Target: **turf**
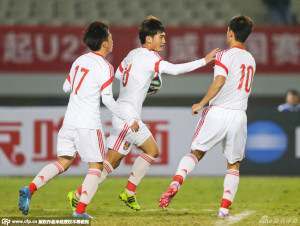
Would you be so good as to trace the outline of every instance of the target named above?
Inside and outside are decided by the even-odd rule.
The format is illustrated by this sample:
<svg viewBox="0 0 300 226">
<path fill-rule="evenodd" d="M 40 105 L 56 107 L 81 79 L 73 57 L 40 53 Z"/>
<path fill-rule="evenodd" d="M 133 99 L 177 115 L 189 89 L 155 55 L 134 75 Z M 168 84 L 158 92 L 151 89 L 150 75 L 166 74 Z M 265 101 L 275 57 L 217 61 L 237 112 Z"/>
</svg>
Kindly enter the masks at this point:
<svg viewBox="0 0 300 226">
<path fill-rule="evenodd" d="M 130 209 L 123 203 L 119 200 L 118 195 L 124 188 L 128 178 L 108 178 L 99 188 L 94 198 L 86 210 L 93 216 L 92 225 L 205 225 L 227 224 L 240 225 L 261 225 L 262 216 L 267 216 L 272 225 L 277 223 L 283 225 L 289 224 L 300 225 L 300 179 L 296 177 L 241 177 L 238 192 L 232 205 L 230 211 L 231 216 L 241 216 L 243 213 L 253 213 L 237 221 L 219 220 L 216 217 L 222 196 L 223 184 L 223 178 L 219 177 L 188 178 L 184 183 L 168 208 L 164 210 L 159 209 L 158 204 L 158 198 L 167 188 L 172 178 L 154 178 L 148 177 L 143 180 L 137 190 L 137 199 L 144 211 L 137 212 Z M 27 217 L 70 217 L 72 213 L 66 196 L 69 190 L 74 190 L 83 182 L 83 177 L 65 177 L 61 176 L 54 179 L 46 186 L 37 191 L 33 197 L 30 207 L 29 213 Z M 32 179 L 27 177 L 1 177 L 0 182 L 1 194 L 0 217 L 23 217 L 17 206 L 19 197 L 19 189 L 23 186 L 28 184 Z"/>
</svg>

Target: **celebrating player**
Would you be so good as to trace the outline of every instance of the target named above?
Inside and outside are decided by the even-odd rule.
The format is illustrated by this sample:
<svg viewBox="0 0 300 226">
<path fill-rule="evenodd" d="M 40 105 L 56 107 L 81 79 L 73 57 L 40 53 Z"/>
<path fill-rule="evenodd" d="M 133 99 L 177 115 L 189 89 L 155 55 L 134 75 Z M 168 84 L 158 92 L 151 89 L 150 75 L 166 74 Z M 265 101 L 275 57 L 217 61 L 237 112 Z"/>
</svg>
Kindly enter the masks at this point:
<svg viewBox="0 0 300 226">
<path fill-rule="evenodd" d="M 63 91 L 71 93 L 66 113 L 64 118 L 63 125 L 58 134 L 57 147 L 57 161 L 46 166 L 42 169 L 28 186 L 20 188 L 20 196 L 19 207 L 24 215 L 28 214 L 31 198 L 35 191 L 43 186 L 55 176 L 64 172 L 70 167 L 75 156 L 76 152 L 78 152 L 82 160 L 89 163 L 89 169 L 82 186 L 82 194 L 72 217 L 91 218 L 85 211 L 86 206 L 88 205 L 97 190 L 103 165 L 102 163 L 105 158 L 105 138 L 102 129 L 100 117 L 100 96 L 102 96 L 102 101 L 109 110 L 115 115 L 124 121 L 132 131 L 137 131 L 139 127 L 138 122 L 133 119 L 133 117 L 121 110 L 113 98 L 112 94 L 113 68 L 105 59 L 108 54 L 112 52 L 113 44 L 112 36 L 109 31 L 108 27 L 104 22 L 98 21 L 89 25 L 84 34 L 83 41 L 93 52 L 85 54 L 76 59 L 64 84 Z"/>
<path fill-rule="evenodd" d="M 252 31 L 253 23 L 251 19 L 246 16 L 240 15 L 233 18 L 230 22 L 227 33 L 227 42 L 230 47 L 230 49 L 217 53 L 214 72 L 214 81 L 203 99 L 200 103 L 192 105 L 192 114 L 195 115 L 209 102 L 209 106 L 204 109 L 195 131 L 192 141 L 191 148 L 191 152 L 182 158 L 180 162 L 175 176 L 172 183 L 165 193 L 163 193 L 159 199 L 159 206 L 164 209 L 169 205 L 171 200 L 175 195 L 186 177 L 194 168 L 197 163 L 202 159 L 206 152 L 220 142 L 223 144 L 223 153 L 227 160 L 227 173 L 224 182 L 224 189 L 222 201 L 220 209 L 218 213 L 219 218 L 229 217 L 228 210 L 235 196 L 238 187 L 240 162 L 243 158 L 245 149 L 247 132 L 247 119 L 246 114 L 247 104 L 256 67 L 255 61 L 251 54 L 244 49 L 244 43 Z"/>
<path fill-rule="evenodd" d="M 112 118 L 112 129 L 107 141 L 109 150 L 106 159 L 103 164 L 103 169 L 101 177 L 101 183 L 108 174 L 118 167 L 123 157 L 127 155 L 131 149 L 133 144 L 138 147 L 143 151 L 135 161 L 125 190 L 120 195 L 120 199 L 124 202 L 131 208 L 135 210 L 140 210 L 141 208 L 136 200 L 135 192 L 136 188 L 148 170 L 150 166 L 155 160 L 159 153 L 157 144 L 148 128 L 141 120 L 141 116 L 142 106 L 147 94 L 151 82 L 154 76 L 158 74 L 163 73 L 174 75 L 189 72 L 201 67 L 214 60 L 216 54 L 219 50 L 215 49 L 204 58 L 183 64 L 172 64 L 161 59 L 157 52 L 161 52 L 165 43 L 165 36 L 164 27 L 159 19 L 152 16 L 149 16 L 141 22 L 139 30 L 139 37 L 142 47 L 132 50 L 121 63 L 116 73 L 116 77 L 120 80 L 120 94 L 117 102 L 127 114 L 138 120 L 139 126 L 139 131 L 135 133 L 131 132 L 125 121 L 114 116 Z M 73 209 L 75 208 L 77 199 L 82 195 L 80 187 L 78 190 L 69 193 L 70 202 Z"/>
</svg>

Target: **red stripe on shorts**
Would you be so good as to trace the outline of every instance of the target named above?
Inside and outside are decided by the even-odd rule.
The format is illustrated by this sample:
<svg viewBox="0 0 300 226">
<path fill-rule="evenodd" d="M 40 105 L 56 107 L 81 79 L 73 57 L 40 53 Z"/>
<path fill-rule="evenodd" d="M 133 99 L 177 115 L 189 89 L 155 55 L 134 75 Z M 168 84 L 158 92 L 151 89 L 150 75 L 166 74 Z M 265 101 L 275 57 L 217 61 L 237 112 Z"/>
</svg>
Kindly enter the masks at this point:
<svg viewBox="0 0 300 226">
<path fill-rule="evenodd" d="M 211 106 L 207 108 L 202 112 L 202 117 L 198 125 L 193 137 L 192 142 L 195 140 L 198 135 L 199 131 L 200 131 L 203 124 L 204 124 L 205 118 L 208 112 L 211 108 L 213 106 Z"/>
<path fill-rule="evenodd" d="M 102 157 L 103 162 L 105 159 L 105 149 L 103 140 L 101 130 L 97 130 L 97 134 L 99 147 L 100 153 Z"/>
<path fill-rule="evenodd" d="M 118 138 L 113 148 L 113 150 L 118 151 L 127 133 L 129 129 L 128 125 L 126 124 L 125 124 L 123 129 L 121 133 L 120 133 Z"/>
</svg>

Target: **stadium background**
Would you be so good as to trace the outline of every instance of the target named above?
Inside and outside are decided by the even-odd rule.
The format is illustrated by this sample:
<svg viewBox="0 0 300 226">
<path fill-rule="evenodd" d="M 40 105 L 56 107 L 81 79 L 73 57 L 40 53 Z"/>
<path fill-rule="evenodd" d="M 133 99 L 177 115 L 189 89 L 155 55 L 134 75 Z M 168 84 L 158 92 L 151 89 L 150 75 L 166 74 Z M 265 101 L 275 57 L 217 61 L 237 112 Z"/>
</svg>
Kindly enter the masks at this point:
<svg viewBox="0 0 300 226">
<path fill-rule="evenodd" d="M 80 39 L 81 33 L 85 25 L 95 20 L 102 20 L 110 24 L 114 40 L 113 54 L 108 57 L 116 69 L 121 60 L 129 50 L 138 46 L 137 25 L 146 15 L 153 15 L 161 19 L 166 28 L 167 44 L 161 57 L 174 63 L 180 63 L 204 57 L 210 50 L 216 47 L 226 49 L 226 26 L 231 18 L 241 12 L 253 18 L 255 25 L 254 31 L 245 47 L 256 57 L 257 67 L 247 112 L 248 116 L 249 130 L 246 157 L 242 164 L 241 174 L 260 175 L 300 175 L 300 113 L 277 113 L 277 106 L 284 102 L 285 92 L 291 88 L 300 90 L 300 0 L 291 0 L 291 8 L 293 16 L 293 25 L 289 26 L 282 24 L 275 26 L 269 24 L 268 7 L 260 0 L 247 1 L 233 0 L 222 1 L 172 0 L 151 1 L 141 0 L 114 0 L 110 1 L 98 0 L 83 1 L 79 0 L 0 0 L 0 159 L 0 175 L 35 175 L 46 163 L 55 160 L 55 145 L 56 137 L 69 97 L 61 89 L 73 60 L 86 50 Z M 144 103 L 145 109 L 142 116 L 157 138 L 162 154 L 156 165 L 151 168 L 148 175 L 173 175 L 181 156 L 188 152 L 190 141 L 198 118 L 191 116 L 189 111 L 192 104 L 198 102 L 206 92 L 213 78 L 213 63 L 207 67 L 188 74 L 175 77 L 163 75 L 163 87 L 159 94 L 148 97 Z M 226 161 L 221 155 L 219 145 L 199 165 L 192 175 L 225 175 Z M 133 161 L 139 151 L 135 150 L 112 175 L 128 175 Z M 77 162 L 66 174 L 84 175 L 86 171 L 83 165 Z M 103 108 L 104 131 L 109 132 L 109 112 Z M 114 95 L 118 96 L 118 80 L 114 81 Z"/>
</svg>

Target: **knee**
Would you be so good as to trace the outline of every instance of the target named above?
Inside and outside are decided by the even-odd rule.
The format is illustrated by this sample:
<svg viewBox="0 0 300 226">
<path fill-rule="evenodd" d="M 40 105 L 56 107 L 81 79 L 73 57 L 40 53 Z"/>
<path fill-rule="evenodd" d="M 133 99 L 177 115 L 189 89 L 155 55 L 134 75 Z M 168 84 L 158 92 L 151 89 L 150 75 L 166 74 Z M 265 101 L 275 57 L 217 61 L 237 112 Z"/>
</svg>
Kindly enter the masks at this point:
<svg viewBox="0 0 300 226">
<path fill-rule="evenodd" d="M 154 158 L 157 158 L 159 156 L 159 152 L 158 147 L 151 149 L 151 151 L 145 152 L 146 154 Z"/>
<path fill-rule="evenodd" d="M 195 155 L 198 160 L 199 161 L 203 158 L 206 152 L 205 152 L 198 150 L 191 150 L 191 152 L 190 153 L 194 155 L 194 157 Z"/>
</svg>

